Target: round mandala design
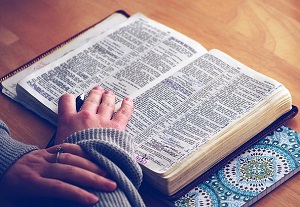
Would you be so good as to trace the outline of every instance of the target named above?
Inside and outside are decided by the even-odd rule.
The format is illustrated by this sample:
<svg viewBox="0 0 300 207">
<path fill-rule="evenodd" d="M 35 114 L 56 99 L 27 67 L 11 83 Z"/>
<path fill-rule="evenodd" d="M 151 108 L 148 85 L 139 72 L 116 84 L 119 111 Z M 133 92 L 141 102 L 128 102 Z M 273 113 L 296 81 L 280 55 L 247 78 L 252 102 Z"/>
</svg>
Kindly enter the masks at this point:
<svg viewBox="0 0 300 207">
<path fill-rule="evenodd" d="M 181 199 L 176 200 L 174 204 L 179 207 L 215 207 L 219 206 L 217 195 L 209 188 L 205 185 L 203 184 L 199 184 L 198 186 L 188 193 L 180 198 Z"/>
<path fill-rule="evenodd" d="M 275 146 L 269 145 L 255 145 L 243 153 L 236 159 L 235 159 L 230 162 L 218 172 L 219 178 L 224 185 L 225 186 L 232 191 L 242 195 L 251 196 L 255 196 L 273 184 L 282 177 L 296 167 L 296 164 L 293 158 L 283 150 Z"/>
</svg>

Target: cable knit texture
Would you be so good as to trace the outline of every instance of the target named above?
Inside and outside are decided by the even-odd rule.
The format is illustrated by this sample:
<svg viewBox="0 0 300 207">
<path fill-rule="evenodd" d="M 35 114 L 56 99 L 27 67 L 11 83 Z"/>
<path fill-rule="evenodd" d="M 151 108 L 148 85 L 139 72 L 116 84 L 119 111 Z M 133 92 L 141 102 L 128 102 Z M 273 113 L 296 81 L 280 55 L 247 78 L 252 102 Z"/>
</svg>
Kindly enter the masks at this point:
<svg viewBox="0 0 300 207">
<path fill-rule="evenodd" d="M 93 160 L 101 166 L 103 166 L 117 183 L 117 190 L 111 193 L 90 191 L 98 195 L 100 202 L 95 205 L 96 207 L 121 206 L 133 206 L 140 207 L 145 206 L 137 190 L 141 184 L 142 178 L 142 172 L 139 166 L 134 159 L 134 154 L 133 141 L 131 137 L 127 136 L 125 132 L 112 129 L 90 129 L 78 132 L 65 139 L 65 142 L 78 144 L 91 156 Z"/>
<path fill-rule="evenodd" d="M 9 130 L 5 123 L 0 120 L 0 180 L 4 174 L 9 168 L 12 164 L 16 162 L 20 157 L 29 152 L 38 149 L 38 147 L 31 145 L 27 145 L 17 141 L 11 138 Z"/>
<path fill-rule="evenodd" d="M 99 198 L 99 202 L 93 206 L 96 207 L 144 207 L 145 205 L 138 192 L 138 189 L 142 180 L 142 172 L 134 157 L 134 151 L 133 140 L 124 132 L 112 129 L 89 129 L 75 133 L 66 139 L 65 142 L 77 144 L 81 146 L 97 164 L 104 168 L 117 183 L 117 189 L 112 192 L 104 192 L 91 189 L 86 189 L 100 197 Z M 22 156 L 27 153 L 38 149 L 38 147 L 31 145 L 26 145 L 11 138 L 10 133 L 7 126 L 0 120 L 0 179 L 9 168 L 12 165 Z M 75 205 L 76 206 L 83 206 L 81 205 Z"/>
</svg>

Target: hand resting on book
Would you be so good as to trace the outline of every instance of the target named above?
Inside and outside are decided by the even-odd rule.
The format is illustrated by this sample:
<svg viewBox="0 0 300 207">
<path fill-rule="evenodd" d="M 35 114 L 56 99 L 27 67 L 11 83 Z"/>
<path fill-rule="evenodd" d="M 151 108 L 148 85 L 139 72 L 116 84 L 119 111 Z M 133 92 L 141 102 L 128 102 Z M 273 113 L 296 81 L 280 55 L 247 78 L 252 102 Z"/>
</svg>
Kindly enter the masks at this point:
<svg viewBox="0 0 300 207">
<path fill-rule="evenodd" d="M 11 166 L 6 167 L 9 168 L 0 173 L 0 193 L 11 200 L 36 198 L 40 197 L 51 198 L 57 198 L 87 205 L 96 204 L 98 206 L 105 202 L 105 198 L 100 196 L 94 192 L 117 192 L 117 185 L 112 176 L 100 166 L 91 161 L 90 156 L 82 149 L 80 145 L 69 143 L 63 143 L 68 136 L 80 131 L 94 128 L 106 130 L 106 128 L 110 128 L 116 131 L 124 131 L 133 110 L 133 102 L 128 98 L 124 99 L 119 110 L 114 115 L 115 99 L 115 95 L 111 92 L 97 86 L 91 90 L 87 98 L 83 104 L 79 112 L 76 111 L 75 96 L 68 94 L 62 96 L 59 102 L 58 125 L 55 143 L 56 145 L 47 149 L 39 149 L 35 146 L 25 145 L 12 139 L 5 124 L 0 121 L 0 140 L 16 142 L 23 151 L 24 155 L 20 152 L 15 159 L 11 160 Z M 120 202 L 128 202 L 126 197 L 120 197 Z M 57 153 L 58 146 L 64 150 L 58 155 Z M 1 155 L 0 162 L 5 163 L 5 158 Z M 94 189 L 92 193 L 87 191 L 85 188 Z M 139 205 L 144 206 L 140 198 Z M 135 174 L 141 175 L 141 171 Z M 120 138 L 127 138 L 125 135 Z M 15 149 L 6 149 L 12 151 Z M 105 203 L 104 206 L 109 206 Z M 6 146 L 0 146 L 1 148 Z"/>
<path fill-rule="evenodd" d="M 76 186 L 81 186 L 94 188 L 106 191 L 113 191 L 116 187 L 116 183 L 107 179 L 107 173 L 102 169 L 89 160 L 79 145 L 65 143 L 61 145 L 65 151 L 59 156 L 59 163 L 56 163 L 56 146 L 46 149 L 34 150 L 23 156 L 14 163 L 3 176 L 0 183 L 0 194 L 10 200 L 27 199 L 38 197 L 53 198 L 66 199 L 85 204 L 95 204 L 99 199 L 94 195 Z"/>
<path fill-rule="evenodd" d="M 116 113 L 113 117 L 115 106 L 115 95 L 110 91 L 105 91 L 99 85 L 91 90 L 87 98 L 81 108 L 79 112 L 76 111 L 75 100 L 75 96 L 70 94 L 66 94 L 61 97 L 59 102 L 58 113 L 58 123 L 57 134 L 55 140 L 55 144 L 62 143 L 63 139 L 67 137 L 75 132 L 86 129 L 93 128 L 113 128 L 121 130 L 125 130 L 133 109 L 133 102 L 129 98 L 125 98 L 120 109 Z"/>
</svg>

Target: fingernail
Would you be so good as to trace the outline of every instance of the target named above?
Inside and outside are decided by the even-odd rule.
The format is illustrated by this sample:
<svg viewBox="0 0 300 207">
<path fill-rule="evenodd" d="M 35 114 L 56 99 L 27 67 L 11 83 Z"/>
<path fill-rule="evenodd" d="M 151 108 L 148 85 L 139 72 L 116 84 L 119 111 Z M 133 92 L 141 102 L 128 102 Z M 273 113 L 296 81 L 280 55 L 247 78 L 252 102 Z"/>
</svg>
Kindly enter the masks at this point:
<svg viewBox="0 0 300 207">
<path fill-rule="evenodd" d="M 95 86 L 94 89 L 102 90 L 104 89 L 100 86 Z"/>
<path fill-rule="evenodd" d="M 129 97 L 126 97 L 125 100 L 131 102 L 133 100 Z"/>
<path fill-rule="evenodd" d="M 108 190 L 115 190 L 117 186 L 116 182 L 115 182 L 111 180 L 107 180 L 106 184 L 105 182 L 105 186 L 106 186 Z"/>
<path fill-rule="evenodd" d="M 93 194 L 89 194 L 88 198 L 87 196 L 87 201 L 89 205 L 91 205 L 96 203 L 100 200 L 99 199 L 96 195 Z"/>
<path fill-rule="evenodd" d="M 114 94 L 110 91 L 105 91 L 104 94 Z"/>
</svg>

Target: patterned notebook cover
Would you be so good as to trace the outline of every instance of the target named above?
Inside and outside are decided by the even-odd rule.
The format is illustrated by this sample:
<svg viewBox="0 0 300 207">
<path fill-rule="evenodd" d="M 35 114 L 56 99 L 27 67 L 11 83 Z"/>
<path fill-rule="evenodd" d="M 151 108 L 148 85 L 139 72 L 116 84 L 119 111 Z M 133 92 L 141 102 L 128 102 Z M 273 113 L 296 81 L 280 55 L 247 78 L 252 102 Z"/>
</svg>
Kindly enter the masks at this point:
<svg viewBox="0 0 300 207">
<path fill-rule="evenodd" d="M 179 207 L 201 207 L 205 206 L 216 207 L 232 207 L 249 206 L 273 190 L 289 178 L 296 174 L 300 169 L 300 134 L 288 127 L 282 126 L 251 147 L 246 151 L 242 153 L 214 173 L 205 181 L 199 184 L 193 189 L 176 201 L 172 201 L 171 205 Z"/>
</svg>

